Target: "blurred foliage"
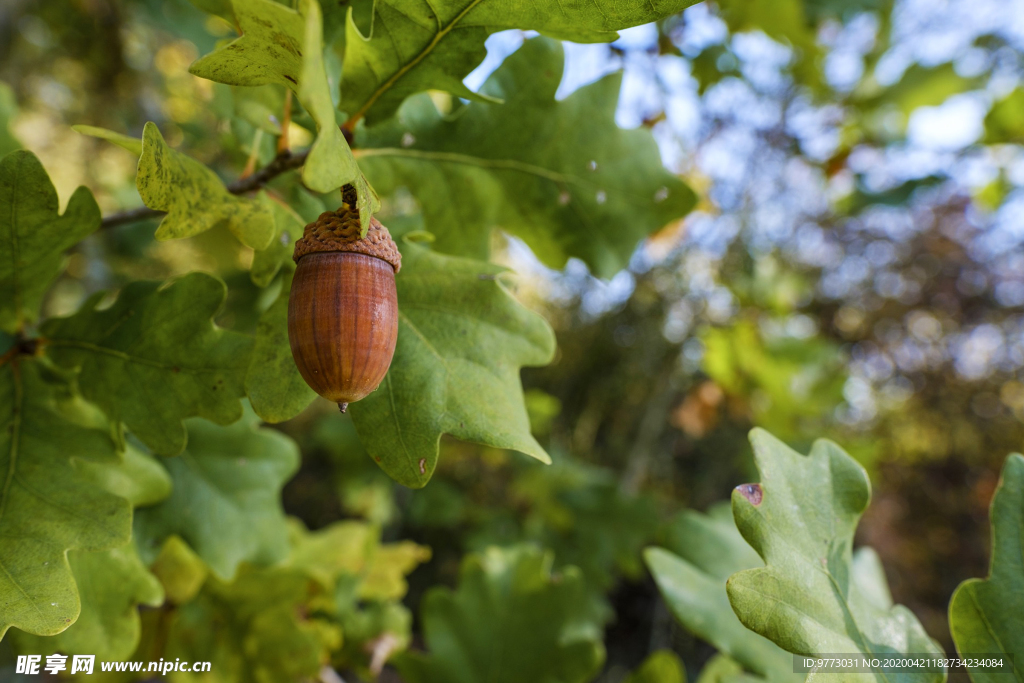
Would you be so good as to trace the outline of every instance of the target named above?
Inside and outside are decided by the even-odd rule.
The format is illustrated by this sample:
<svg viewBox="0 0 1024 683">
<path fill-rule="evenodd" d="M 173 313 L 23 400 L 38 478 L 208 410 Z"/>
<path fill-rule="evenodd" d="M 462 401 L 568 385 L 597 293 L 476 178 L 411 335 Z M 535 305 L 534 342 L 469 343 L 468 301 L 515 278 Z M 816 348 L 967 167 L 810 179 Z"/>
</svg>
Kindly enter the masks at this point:
<svg viewBox="0 0 1024 683">
<path fill-rule="evenodd" d="M 474 609 L 473 587 L 524 563 L 533 600 L 560 592 L 557 576 L 569 576 L 587 651 L 579 670 L 594 671 L 604 628 L 602 683 L 682 678 L 682 667 L 651 652 L 672 649 L 700 682 L 742 678 L 742 666 L 676 625 L 642 563 L 642 548 L 661 543 L 710 576 L 715 570 L 682 553 L 678 515 L 683 508 L 708 509 L 757 473 L 744 434 L 763 425 L 799 451 L 825 433 L 868 469 L 875 495 L 857 530 L 856 542 L 872 545 L 885 566 L 894 602 L 911 608 L 930 636 L 954 652 L 946 618 L 949 597 L 964 578 L 985 575 L 989 554 L 988 510 L 1005 456 L 1024 442 L 1024 211 L 1024 38 L 986 2 L 986 12 L 912 0 L 727 0 L 702 4 L 579 56 L 569 50 L 564 85 L 593 80 L 595 67 L 625 68 L 617 123 L 650 128 L 672 173 L 700 191 L 696 211 L 654 234 L 610 280 L 598 280 L 577 260 L 551 272 L 517 240 L 495 235 L 490 251 L 526 275 L 509 281 L 512 292 L 551 321 L 559 344 L 554 364 L 522 372 L 532 435 L 556 461 L 551 467 L 443 436 L 437 469 L 428 487 L 415 491 L 396 486 L 364 451 L 352 421 L 321 401 L 276 427 L 302 450 L 302 467 L 283 489 L 283 510 L 304 523 L 292 522 L 290 548 L 309 547 L 309 562 L 262 567 L 243 563 L 236 577 L 214 575 L 171 526 L 143 556 L 168 598 L 163 607 L 143 610 L 136 659 L 184 656 L 212 660 L 218 674 L 275 681 L 315 675 L 328 663 L 352 679 L 396 681 L 391 655 L 409 647 L 429 662 L 444 631 Z M 91 188 L 104 215 L 141 204 L 135 181 L 138 155 L 71 130 L 74 123 L 141 135 L 152 120 L 174 152 L 206 165 L 225 183 L 272 161 L 279 132 L 297 150 L 314 142 L 318 124 L 303 110 L 283 120 L 284 86 L 237 88 L 193 77 L 187 67 L 235 35 L 229 2 L 173 0 L 7 0 L 0 8 L 0 154 L 22 146 L 38 154 L 56 186 L 62 209 L 79 183 Z M 69 315 L 93 294 L 204 269 L 228 283 L 227 301 L 214 319 L 218 326 L 250 334 L 279 308 L 281 252 L 250 274 L 254 254 L 222 224 L 182 241 L 156 242 L 153 219 L 100 231 L 74 247 L 43 305 L 46 316 Z M 448 217 L 440 197 L 396 186 L 380 217 L 396 234 L 423 229 L 426 210 Z M 323 70 L 337 99 L 347 10 L 361 23 L 371 2 L 321 3 L 328 47 Z M 269 202 L 281 198 L 303 222 L 340 203 L 339 194 L 302 191 L 292 170 L 269 185 Z M 432 93 L 417 104 L 442 104 L 426 123 L 449 130 L 460 115 L 485 116 L 486 106 Z M 428 143 L 370 127 L 358 136 L 385 136 L 401 149 Z M 384 555 L 393 571 L 377 574 L 373 557 Z M 162 649 L 168 633 L 175 633 L 180 653 Z M 246 668 L 254 651 L 267 652 L 258 669 Z M 582 242 L 566 253 L 586 253 L 602 245 Z"/>
</svg>

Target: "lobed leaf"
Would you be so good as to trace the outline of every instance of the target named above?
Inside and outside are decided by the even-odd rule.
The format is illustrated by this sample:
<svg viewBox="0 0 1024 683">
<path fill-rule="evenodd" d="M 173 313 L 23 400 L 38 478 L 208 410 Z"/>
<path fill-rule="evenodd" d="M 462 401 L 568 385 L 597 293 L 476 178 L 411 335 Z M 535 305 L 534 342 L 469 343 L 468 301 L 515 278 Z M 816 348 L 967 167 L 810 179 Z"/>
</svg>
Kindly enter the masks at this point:
<svg viewBox="0 0 1024 683">
<path fill-rule="evenodd" d="M 547 463 L 551 459 L 531 434 L 519 376 L 520 366 L 547 364 L 555 353 L 554 333 L 543 319 L 517 302 L 499 283 L 500 268 L 487 263 L 437 254 L 415 243 L 403 243 L 403 265 L 396 279 L 399 308 L 399 330 L 395 355 L 387 375 L 376 392 L 349 407 L 358 435 L 368 452 L 389 475 L 403 485 L 418 488 L 426 484 L 436 467 L 440 435 L 447 433 L 466 440 L 519 451 Z"/>
<path fill-rule="evenodd" d="M 186 432 L 181 420 L 198 415 L 224 425 L 235 421 L 243 414 L 239 398 L 244 395 L 244 379 L 252 343 L 250 337 L 218 328 L 211 320 L 223 304 L 226 292 L 222 281 L 202 273 L 192 273 L 166 285 L 153 282 L 134 282 L 125 287 L 110 308 L 97 309 L 103 294 L 92 297 L 71 317 L 48 320 L 42 329 L 47 341 L 47 353 L 59 366 L 78 370 L 81 395 L 102 408 L 112 421 L 125 423 L 134 434 L 159 455 L 173 455 L 185 448 Z"/>
<path fill-rule="evenodd" d="M 379 200 L 363 176 L 336 121 L 334 106 L 323 61 L 323 42 L 322 11 L 317 0 L 300 0 L 298 11 L 269 0 L 234 0 L 232 6 L 243 36 L 195 62 L 189 69 L 191 74 L 230 85 L 247 86 L 279 84 L 292 89 L 302 104 L 317 123 L 318 133 L 303 168 L 303 182 L 314 191 L 326 193 L 346 184 L 353 184 L 357 191 L 359 208 L 364 232 L 368 228 L 370 218 L 380 207 Z"/>
<path fill-rule="evenodd" d="M 581 683 L 592 680 L 605 658 L 598 625 L 589 621 L 582 578 L 573 567 L 556 577 L 551 574 L 552 555 L 535 548 L 522 546 L 508 549 L 490 548 L 482 554 L 468 556 L 462 564 L 458 589 L 432 588 L 422 600 L 421 616 L 428 653 L 408 652 L 395 660 L 401 675 L 409 683 L 520 683 L 531 680 L 540 683 Z"/>
<path fill-rule="evenodd" d="M 408 187 L 423 209 L 426 229 L 435 234 L 438 251 L 486 259 L 494 227 L 522 238 L 545 264 L 560 269 L 570 257 L 581 258 L 598 276 L 609 277 L 626 266 L 639 240 L 686 214 L 696 204 L 693 192 L 677 177 L 663 168 L 655 141 L 647 130 L 622 130 L 616 126 L 614 118 L 621 77 L 614 74 L 582 88 L 560 102 L 554 98 L 564 66 L 562 48 L 556 41 L 539 38 L 528 41 L 502 64 L 480 91 L 504 99 L 504 105 L 469 104 L 456 117 L 444 117 L 426 94 L 409 100 L 395 121 L 358 134 L 360 162 L 370 180 L 387 195 L 400 186 Z"/>
<path fill-rule="evenodd" d="M 364 117 L 372 125 L 392 116 L 407 96 L 427 90 L 441 90 L 466 99 L 485 101 L 497 99 L 492 93 L 472 93 L 462 81 L 486 56 L 484 42 L 489 34 L 508 29 L 535 30 L 553 37 L 576 42 L 610 42 L 617 39 L 619 30 L 655 21 L 680 11 L 693 4 L 693 0 L 593 0 L 589 2 L 569 2 L 553 0 L 378 0 L 373 5 L 372 30 L 359 26 L 354 12 L 349 14 L 346 26 L 345 57 L 341 106 L 354 120 Z"/>
<path fill-rule="evenodd" d="M 174 484 L 169 498 L 156 506 L 137 511 L 135 527 L 141 554 L 148 562 L 154 560 L 167 538 L 173 534 L 186 541 L 218 577 L 227 581 L 234 576 L 240 563 L 270 564 L 285 558 L 288 548 L 288 532 L 280 501 L 280 489 L 298 468 L 299 456 L 296 444 L 280 432 L 257 428 L 258 418 L 248 409 L 243 419 L 228 427 L 220 427 L 198 419 L 188 420 L 189 446 L 179 457 L 162 461 Z"/>
<path fill-rule="evenodd" d="M 991 507 L 990 519 L 993 545 L 990 573 L 988 579 L 971 579 L 961 584 L 953 595 L 949 608 L 950 630 L 960 656 L 1005 654 L 1013 657 L 1013 680 L 1024 681 L 1024 595 L 1024 456 L 1013 454 L 1007 458 Z M 1005 669 L 970 669 L 971 679 L 976 683 L 997 683 L 1010 680 Z"/>
<path fill-rule="evenodd" d="M 74 550 L 68 553 L 68 559 L 80 597 L 82 608 L 78 620 L 64 631 L 54 636 L 42 637 L 16 631 L 14 641 L 17 650 L 25 653 L 60 652 L 67 654 L 94 654 L 102 660 L 124 660 L 134 652 L 139 642 L 141 629 L 138 605 L 159 606 L 165 598 L 160 581 L 142 564 L 132 541 L 116 548 L 94 552 Z M 79 471 L 93 486 L 125 499 L 134 507 L 154 504 L 167 497 L 171 490 L 171 479 L 155 459 L 128 444 L 121 461 L 80 461 L 76 463 Z"/>
<path fill-rule="evenodd" d="M 726 590 L 726 581 L 732 573 L 764 565 L 756 554 L 743 540 L 731 519 L 719 513 L 728 513 L 728 508 L 718 508 L 710 516 L 687 510 L 674 521 L 671 531 L 672 544 L 678 555 L 661 548 L 649 548 L 644 553 L 644 557 L 664 599 L 677 619 L 687 630 L 713 645 L 741 667 L 769 681 L 800 681 L 804 676 L 792 673 L 792 656 L 768 640 L 745 627 L 733 612 Z"/>
<path fill-rule="evenodd" d="M 71 197 L 63 215 L 59 214 L 58 196 L 46 172 L 35 155 L 27 151 L 14 151 L 0 159 L 0 330 L 10 333 L 20 330 L 38 318 L 44 295 L 62 269 L 65 251 L 96 230 L 100 224 L 100 211 L 90 191 L 80 186 Z"/>
<path fill-rule="evenodd" d="M 66 630 L 54 636 L 42 637 L 18 633 L 14 641 L 18 651 L 30 653 L 94 654 L 100 660 L 123 660 L 131 656 L 139 642 L 141 628 L 138 610 L 140 604 L 156 607 L 162 604 L 164 595 L 160 582 L 142 564 L 133 545 L 130 541 L 123 546 L 99 552 L 72 551 L 68 557 L 81 599 L 81 617 Z"/>
<path fill-rule="evenodd" d="M 0 608 L 0 637 L 11 625 L 34 635 L 51 635 L 62 632 L 79 617 L 81 603 L 67 555 L 69 550 L 98 551 L 122 545 L 130 539 L 131 509 L 128 501 L 94 485 L 90 476 L 79 469 L 79 463 L 117 464 L 118 457 L 109 433 L 75 424 L 56 410 L 56 389 L 44 379 L 39 363 L 14 361 L 0 367 L 0 469 L 4 478 L 0 493 L 0 595 L 5 596 Z"/>
<path fill-rule="evenodd" d="M 199 162 L 168 147 L 155 123 L 148 122 L 143 130 L 142 155 L 139 161 L 136 185 L 143 202 L 150 208 L 167 212 L 154 235 L 159 241 L 193 236 L 223 223 L 244 245 L 256 249 L 266 249 L 275 234 L 273 214 L 258 200 L 232 195 L 214 172 Z"/>
<path fill-rule="evenodd" d="M 742 624 L 795 654 L 856 653 L 879 657 L 902 653 L 928 653 L 942 657 L 942 650 L 927 634 L 914 615 L 903 606 L 893 606 L 877 559 L 871 554 L 856 560 L 852 552 L 853 536 L 858 519 L 870 500 L 870 483 L 864 469 L 833 442 L 817 440 L 808 456 L 802 456 L 761 429 L 750 432 L 756 463 L 762 478 L 761 485 L 744 485 L 732 493 L 733 513 L 740 533 L 765 561 L 766 566 L 735 573 L 727 583 L 728 598 Z M 933 673 L 896 672 L 839 676 L 846 680 L 903 682 L 945 680 L 945 671 Z M 854 564 L 866 563 L 867 570 Z"/>
</svg>

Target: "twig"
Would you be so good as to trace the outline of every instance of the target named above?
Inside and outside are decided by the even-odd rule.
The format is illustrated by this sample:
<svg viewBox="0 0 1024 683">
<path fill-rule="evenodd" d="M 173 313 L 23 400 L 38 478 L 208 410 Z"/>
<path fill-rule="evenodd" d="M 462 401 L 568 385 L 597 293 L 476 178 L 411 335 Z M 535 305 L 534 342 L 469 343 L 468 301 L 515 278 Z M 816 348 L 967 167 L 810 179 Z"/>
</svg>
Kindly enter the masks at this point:
<svg viewBox="0 0 1024 683">
<path fill-rule="evenodd" d="M 308 150 L 295 154 L 288 151 L 275 157 L 271 163 L 248 177 L 240 178 L 227 186 L 228 191 L 232 194 L 241 195 L 260 189 L 276 177 L 288 171 L 299 167 L 303 165 L 309 153 Z M 101 223 L 101 228 L 109 228 L 161 216 L 164 212 L 146 207 L 138 208 L 114 213 L 104 217 Z"/>
</svg>

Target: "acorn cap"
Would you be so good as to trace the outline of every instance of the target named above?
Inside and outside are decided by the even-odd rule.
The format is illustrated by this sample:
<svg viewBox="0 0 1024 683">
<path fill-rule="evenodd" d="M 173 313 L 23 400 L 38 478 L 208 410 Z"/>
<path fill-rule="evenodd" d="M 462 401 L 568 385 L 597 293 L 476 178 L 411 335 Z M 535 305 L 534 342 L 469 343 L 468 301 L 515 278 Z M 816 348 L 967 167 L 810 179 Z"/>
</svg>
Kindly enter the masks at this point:
<svg viewBox="0 0 1024 683">
<path fill-rule="evenodd" d="M 345 203 L 337 210 L 322 213 L 316 221 L 306 225 L 302 238 L 296 241 L 293 258 L 297 263 L 301 257 L 311 253 L 326 252 L 346 252 L 359 253 L 379 258 L 391 264 L 396 274 L 401 268 L 401 255 L 387 228 L 373 217 L 365 237 L 360 238 L 360 223 L 358 210 L 353 209 L 350 204 Z"/>
</svg>

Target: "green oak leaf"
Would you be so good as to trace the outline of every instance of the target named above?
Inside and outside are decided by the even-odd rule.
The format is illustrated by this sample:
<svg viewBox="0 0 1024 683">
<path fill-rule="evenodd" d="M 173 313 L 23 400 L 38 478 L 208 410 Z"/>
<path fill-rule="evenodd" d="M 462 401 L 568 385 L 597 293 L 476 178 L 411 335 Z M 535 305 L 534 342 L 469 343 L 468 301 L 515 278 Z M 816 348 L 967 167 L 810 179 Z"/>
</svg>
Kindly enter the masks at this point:
<svg viewBox="0 0 1024 683">
<path fill-rule="evenodd" d="M 675 653 L 668 650 L 659 650 L 648 656 L 644 661 L 623 683 L 686 683 L 686 675 L 684 665 Z"/>
<path fill-rule="evenodd" d="M 15 639 L 17 650 L 26 653 L 94 654 L 101 660 L 125 660 L 134 652 L 138 644 L 141 630 L 138 605 L 158 606 L 163 603 L 164 595 L 160 582 L 141 563 L 133 543 L 129 542 L 121 547 L 97 552 L 72 551 L 68 557 L 81 599 L 82 608 L 80 618 L 66 630 L 54 636 L 42 637 L 18 633 Z"/>
<path fill-rule="evenodd" d="M 427 94 L 409 99 L 396 120 L 373 129 L 362 129 L 358 135 L 360 164 L 374 185 L 389 195 L 399 186 L 407 186 L 423 209 L 425 228 L 436 236 L 435 248 L 444 252 L 486 259 L 494 227 L 522 238 L 545 264 L 560 269 L 570 256 L 583 259 L 598 276 L 609 277 L 626 266 L 639 240 L 684 215 L 695 205 L 695 195 L 680 179 L 663 168 L 655 141 L 648 130 L 621 130 L 613 121 L 622 76 L 610 75 L 573 93 L 561 102 L 554 99 L 564 66 L 561 44 L 538 37 L 527 42 L 492 75 L 481 91 L 505 99 L 502 105 L 470 103 L 455 117 L 442 116 Z"/>
<path fill-rule="evenodd" d="M 57 193 L 38 159 L 31 152 L 18 150 L 6 155 L 0 162 L 0 330 L 13 334 L 38 318 L 44 295 L 61 270 L 65 251 L 98 228 L 101 220 L 100 211 L 90 191 L 80 186 L 71 197 L 63 216 L 58 213 L 59 206 Z"/>
<path fill-rule="evenodd" d="M 147 570 L 139 558 L 134 544 L 130 542 L 119 547 L 98 552 L 72 551 L 67 554 L 80 596 L 82 607 L 79 619 L 66 630 L 56 636 L 42 637 L 16 632 L 16 647 L 24 653 L 59 652 L 67 654 L 95 654 L 99 659 L 124 660 L 130 656 L 139 643 L 141 627 L 137 605 L 159 606 L 164 601 L 164 592 L 159 580 Z M 166 471 L 154 458 L 128 444 L 122 459 L 115 462 L 79 461 L 77 465 L 82 474 L 91 479 L 95 486 L 127 500 L 134 507 L 151 505 L 167 497 L 171 490 L 171 481 Z"/>
<path fill-rule="evenodd" d="M 674 553 L 662 548 L 649 548 L 644 553 L 644 557 L 664 599 L 673 613 L 688 631 L 713 645 L 743 668 L 771 681 L 787 682 L 803 680 L 804 676 L 792 673 L 792 656 L 768 640 L 745 627 L 733 612 L 726 591 L 726 582 L 731 574 L 746 569 L 763 566 L 763 562 L 738 533 L 727 504 L 712 508 L 708 516 L 691 510 L 680 512 L 669 529 L 670 546 Z"/>
<path fill-rule="evenodd" d="M 265 192 L 260 192 L 259 200 L 266 206 L 273 216 L 275 228 L 275 234 L 268 247 L 254 252 L 250 273 L 253 283 L 260 287 L 267 287 L 282 269 L 293 269 L 292 256 L 295 242 L 302 236 L 305 224 L 301 217 L 289 207 L 280 202 L 274 200 Z"/>
<path fill-rule="evenodd" d="M 169 147 L 154 122 L 147 122 L 143 132 L 142 151 L 135 184 L 143 201 L 149 208 L 167 212 L 154 235 L 159 240 L 177 239 L 196 235 L 223 223 L 244 245 L 256 249 L 263 249 L 269 246 L 275 232 L 273 217 L 264 205 L 257 200 L 231 194 L 217 175 L 203 164 Z M 114 141 L 124 146 L 123 141 Z"/>
<path fill-rule="evenodd" d="M 315 392 L 308 386 L 299 373 L 292 356 L 288 333 L 288 304 L 291 281 L 291 272 L 283 279 L 281 292 L 270 307 L 260 316 L 257 327 L 255 343 L 245 380 L 246 392 L 257 415 L 266 422 L 277 423 L 291 419 L 304 410 L 316 397 Z"/>
<path fill-rule="evenodd" d="M 990 517 L 993 549 L 989 577 L 985 579 L 971 579 L 961 584 L 953 595 L 949 609 L 950 630 L 960 656 L 1007 654 L 1014 656 L 1013 675 L 1018 682 L 1024 680 L 1024 571 L 1024 456 L 1013 453 L 1007 459 L 991 507 Z M 970 674 L 974 683 L 997 683 L 1010 680 L 1006 670 L 985 670 L 971 669 Z"/>
<path fill-rule="evenodd" d="M 199 419 L 188 420 L 189 441 L 187 449 L 180 456 L 162 461 L 173 481 L 173 490 L 170 497 L 156 506 L 139 510 L 136 515 L 135 528 L 143 558 L 149 562 L 155 559 L 167 537 L 175 533 L 188 543 L 218 577 L 227 580 L 234 576 L 241 562 L 268 564 L 281 560 L 288 552 L 288 531 L 280 500 L 280 489 L 298 468 L 298 448 L 292 440 L 277 431 L 257 428 L 259 419 L 248 409 L 243 419 L 225 428 Z"/>
<path fill-rule="evenodd" d="M 388 373 L 376 392 L 349 407 L 361 442 L 386 473 L 403 485 L 418 488 L 427 484 L 436 466 L 440 436 L 446 433 L 465 440 L 518 451 L 548 463 L 550 458 L 531 433 L 519 376 L 520 366 L 546 365 L 554 355 L 555 341 L 552 330 L 543 318 L 518 303 L 498 281 L 503 269 L 487 263 L 437 254 L 422 246 L 406 241 L 402 246 L 403 264 L 396 279 L 399 308 L 398 344 Z"/>
<path fill-rule="evenodd" d="M 548 683 L 583 683 L 592 679 L 605 659 L 599 625 L 589 621 L 585 587 L 579 572 L 570 566 L 557 576 L 551 575 L 552 554 L 527 546 L 504 549 L 493 547 L 481 554 L 472 554 L 463 561 L 458 589 L 432 588 L 424 597 L 420 608 L 427 653 L 406 652 L 395 661 L 401 675 L 409 683 L 519 683 L 533 681 Z"/>
<path fill-rule="evenodd" d="M 130 539 L 131 509 L 128 501 L 94 485 L 90 475 L 78 470 L 81 463 L 116 464 L 118 458 L 109 433 L 76 424 L 57 411 L 56 389 L 44 380 L 39 362 L 16 360 L 0 367 L 0 470 L 5 478 L 0 493 L 0 570 L 0 637 L 12 626 L 35 635 L 53 635 L 62 632 L 80 616 L 80 599 L 67 555 L 69 550 L 98 551 L 125 544 Z"/>
<path fill-rule="evenodd" d="M 283 85 L 294 90 L 299 100 L 317 123 L 318 133 L 304 165 L 302 179 L 309 188 L 325 194 L 345 184 L 354 184 L 358 194 L 358 204 L 364 232 L 368 227 L 370 218 L 380 207 L 379 199 L 364 178 L 338 125 L 323 58 L 322 10 L 317 0 L 300 0 L 298 11 L 269 0 L 234 0 L 233 5 L 243 36 L 191 64 L 190 73 L 211 80 L 236 86 Z"/>
<path fill-rule="evenodd" d="M 855 566 L 852 545 L 856 523 L 870 500 L 870 482 L 864 469 L 833 442 L 816 440 L 809 456 L 802 456 L 760 428 L 750 432 L 757 467 L 762 477 L 761 485 L 743 485 L 733 492 L 732 503 L 737 529 L 766 563 L 764 568 L 747 569 L 731 576 L 726 586 L 730 602 L 743 625 L 794 654 L 855 653 L 878 656 L 906 653 L 928 653 L 942 657 L 942 651 L 907 608 L 892 605 L 877 559 L 871 554 L 860 560 L 874 566 L 869 572 Z M 847 681 L 936 682 L 945 680 L 945 671 L 932 673 L 845 674 L 815 677 Z"/>
<path fill-rule="evenodd" d="M 244 378 L 253 341 L 248 336 L 221 329 L 210 320 L 222 306 L 227 291 L 222 281 L 204 273 L 192 273 L 165 285 L 154 282 L 134 282 L 125 287 L 110 308 L 96 310 L 103 294 L 92 297 L 71 317 L 49 320 L 42 328 L 47 341 L 47 353 L 59 366 L 78 369 L 81 395 L 101 407 L 112 420 L 124 423 L 135 435 L 159 455 L 173 455 L 185 448 L 186 434 L 182 419 L 198 415 L 223 425 L 236 421 L 242 414 L 240 399 L 244 394 Z"/>
<path fill-rule="evenodd" d="M 619 30 L 651 22 L 679 12 L 693 4 L 693 0 L 649 0 L 642 2 L 615 0 L 593 0 L 589 2 L 569 2 L 549 0 L 378 0 L 374 4 L 371 34 L 359 29 L 354 13 L 350 13 L 346 27 L 345 58 L 341 107 L 356 119 L 364 117 L 372 125 L 393 115 L 407 96 L 427 90 L 441 90 L 462 98 L 480 100 L 495 99 L 494 93 L 474 94 L 462 81 L 486 56 L 484 42 L 489 34 L 508 29 L 535 30 L 553 37 L 578 42 L 611 42 L 617 38 Z"/>
</svg>

